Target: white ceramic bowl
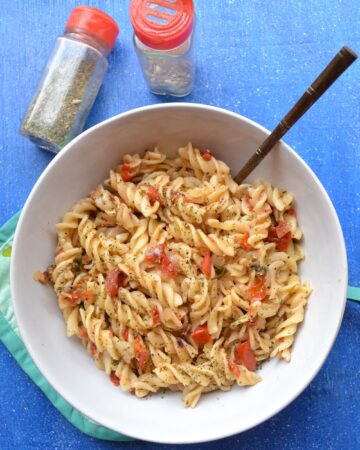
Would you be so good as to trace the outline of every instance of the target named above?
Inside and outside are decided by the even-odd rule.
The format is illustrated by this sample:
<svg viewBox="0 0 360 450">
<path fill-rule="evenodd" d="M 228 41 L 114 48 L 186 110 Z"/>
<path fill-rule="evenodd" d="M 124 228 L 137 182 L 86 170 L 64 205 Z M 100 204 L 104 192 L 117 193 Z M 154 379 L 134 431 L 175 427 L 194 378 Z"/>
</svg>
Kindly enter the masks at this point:
<svg viewBox="0 0 360 450">
<path fill-rule="evenodd" d="M 154 395 L 147 399 L 140 400 L 113 387 L 104 373 L 97 368 L 77 338 L 66 338 L 64 322 L 52 290 L 33 281 L 32 274 L 38 269 L 44 269 L 52 262 L 55 245 L 55 224 L 76 200 L 86 195 L 107 176 L 109 170 L 119 162 L 123 154 L 139 152 L 158 143 L 163 151 L 170 154 L 190 140 L 201 148 L 209 148 L 230 166 L 234 174 L 269 132 L 246 118 L 224 110 L 204 105 L 178 103 L 144 107 L 122 114 L 97 125 L 72 141 L 49 165 L 36 184 L 25 205 L 18 225 L 12 253 L 11 283 L 14 308 L 21 335 L 32 358 L 49 383 L 71 404 L 91 419 L 111 429 L 140 439 L 168 443 L 190 443 L 213 440 L 244 431 L 266 420 L 282 409 L 301 393 L 317 373 L 327 357 L 340 327 L 345 303 L 347 280 L 347 263 L 343 236 L 336 213 L 327 194 L 317 178 L 299 156 L 284 143 L 280 143 L 249 178 L 254 179 L 260 177 L 285 188 L 295 195 L 298 217 L 305 236 L 303 242 L 306 258 L 301 267 L 301 277 L 310 281 L 314 291 L 310 298 L 304 322 L 297 335 L 291 363 L 273 360 L 261 370 L 263 381 L 251 388 L 234 388 L 229 392 L 217 392 L 204 395 L 195 410 L 182 408 L 179 394 Z"/>
</svg>

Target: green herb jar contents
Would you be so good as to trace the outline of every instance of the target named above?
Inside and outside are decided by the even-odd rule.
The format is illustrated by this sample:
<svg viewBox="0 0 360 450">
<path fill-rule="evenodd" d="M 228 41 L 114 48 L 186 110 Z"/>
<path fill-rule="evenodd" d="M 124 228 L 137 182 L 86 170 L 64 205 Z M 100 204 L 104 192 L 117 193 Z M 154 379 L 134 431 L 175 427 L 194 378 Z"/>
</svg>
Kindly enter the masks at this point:
<svg viewBox="0 0 360 450">
<path fill-rule="evenodd" d="M 65 29 L 64 35 L 57 38 L 56 44 L 43 73 L 38 87 L 23 120 L 20 132 L 40 147 L 47 149 L 56 153 L 73 138 L 81 133 L 88 115 L 99 90 L 108 66 L 107 57 L 114 45 L 119 32 L 119 28 L 114 20 L 105 13 L 95 8 L 84 6 L 73 8 Z"/>
</svg>

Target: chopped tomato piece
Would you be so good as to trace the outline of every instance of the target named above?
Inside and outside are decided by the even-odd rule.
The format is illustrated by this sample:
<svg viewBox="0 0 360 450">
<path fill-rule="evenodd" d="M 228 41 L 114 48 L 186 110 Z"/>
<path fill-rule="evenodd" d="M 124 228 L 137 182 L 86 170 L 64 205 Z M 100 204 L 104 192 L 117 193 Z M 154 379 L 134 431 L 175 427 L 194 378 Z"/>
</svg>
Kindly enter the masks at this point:
<svg viewBox="0 0 360 450">
<path fill-rule="evenodd" d="M 175 269 L 170 260 L 167 256 L 164 250 L 161 260 L 161 264 L 160 267 L 162 272 L 164 276 L 169 277 L 173 277 L 177 274 L 176 273 Z"/>
<path fill-rule="evenodd" d="M 120 278 L 121 271 L 119 269 L 115 269 L 108 272 L 106 278 L 106 290 L 108 294 L 112 297 L 113 297 L 117 296 L 118 290 L 120 286 L 123 282 Z"/>
<path fill-rule="evenodd" d="M 94 356 L 96 353 L 97 349 L 96 345 L 92 342 L 90 342 L 88 348 L 90 353 Z"/>
<path fill-rule="evenodd" d="M 172 263 L 166 254 L 165 249 L 165 244 L 160 244 L 150 248 L 146 251 L 145 258 L 145 262 L 160 264 L 160 268 L 163 274 L 167 277 L 172 277 L 176 275 L 175 269 Z"/>
<path fill-rule="evenodd" d="M 249 250 L 248 251 L 253 249 L 251 245 L 248 242 L 249 237 L 249 233 L 244 233 L 242 237 L 239 240 L 240 247 L 245 250 Z"/>
<path fill-rule="evenodd" d="M 207 161 L 211 160 L 213 156 L 213 155 L 210 150 L 205 150 L 205 151 L 201 153 L 202 158 Z"/>
<path fill-rule="evenodd" d="M 153 327 L 155 328 L 156 327 L 160 324 L 160 315 L 158 309 L 156 305 L 154 305 L 151 310 L 151 315 L 153 323 Z"/>
<path fill-rule="evenodd" d="M 291 241 L 292 237 L 289 225 L 285 221 L 280 221 L 276 227 L 270 227 L 268 233 L 268 237 L 264 240 L 267 242 L 275 243 L 277 251 L 286 251 Z"/>
<path fill-rule="evenodd" d="M 155 246 L 148 249 L 147 250 L 145 256 L 145 262 L 152 263 L 160 264 L 162 260 L 162 257 L 165 251 L 165 244 L 160 244 Z"/>
<path fill-rule="evenodd" d="M 201 269 L 204 274 L 208 279 L 209 277 L 210 279 L 212 270 L 210 269 L 212 268 L 211 253 L 209 250 L 205 255 L 201 263 Z"/>
<path fill-rule="evenodd" d="M 239 368 L 233 361 L 229 360 L 228 361 L 228 365 L 230 370 L 237 379 L 239 377 L 241 373 Z"/>
<path fill-rule="evenodd" d="M 74 304 L 80 303 L 82 301 L 87 301 L 91 299 L 92 297 L 92 292 L 90 291 L 85 290 L 79 287 L 75 287 L 71 292 L 69 301 Z"/>
<path fill-rule="evenodd" d="M 147 195 L 152 206 L 155 202 L 159 202 L 161 204 L 163 203 L 158 190 L 154 187 L 153 186 L 149 186 L 148 188 Z"/>
<path fill-rule="evenodd" d="M 129 331 L 128 327 L 126 327 L 120 332 L 120 336 L 123 340 L 128 341 Z"/>
<path fill-rule="evenodd" d="M 287 210 L 286 213 L 292 216 L 297 217 L 296 212 L 294 208 L 291 208 Z"/>
<path fill-rule="evenodd" d="M 291 232 L 288 232 L 285 236 L 280 239 L 279 240 L 276 244 L 276 249 L 279 251 L 286 251 L 292 239 L 292 237 Z"/>
<path fill-rule="evenodd" d="M 80 334 L 81 338 L 87 340 L 89 339 L 87 331 L 85 327 L 84 326 L 81 330 Z"/>
<path fill-rule="evenodd" d="M 268 231 L 268 237 L 264 240 L 267 242 L 272 242 L 276 243 L 280 240 L 279 239 L 276 232 L 276 227 L 270 227 Z"/>
<path fill-rule="evenodd" d="M 243 364 L 247 369 L 251 371 L 255 371 L 256 369 L 256 359 L 254 354 L 251 349 L 250 342 L 249 340 L 246 341 L 240 344 L 235 348 L 234 353 L 235 362 L 238 364 Z"/>
<path fill-rule="evenodd" d="M 109 376 L 111 381 L 115 386 L 119 386 L 120 382 L 120 380 L 118 376 L 116 375 L 114 371 L 111 371 L 110 376 Z"/>
<path fill-rule="evenodd" d="M 120 168 L 120 174 L 123 180 L 124 181 L 126 182 L 131 180 L 133 177 L 130 171 L 130 165 L 125 163 L 126 164 L 122 164 Z"/>
<path fill-rule="evenodd" d="M 192 332 L 191 335 L 195 342 L 199 345 L 203 345 L 212 342 L 212 336 L 209 334 L 207 325 L 202 325 Z"/>
<path fill-rule="evenodd" d="M 291 230 L 289 224 L 284 221 L 280 221 L 276 227 L 275 226 L 275 231 L 278 238 L 280 239 L 282 238 Z"/>
<path fill-rule="evenodd" d="M 280 239 L 279 240 L 276 245 L 276 249 L 279 251 L 286 251 L 292 239 L 292 237 L 291 232 L 288 232 L 285 236 Z"/>
<path fill-rule="evenodd" d="M 145 366 L 149 358 L 149 353 L 147 349 L 144 345 L 140 337 L 139 336 L 134 339 L 134 341 L 133 348 L 135 356 L 135 358 L 137 361 L 139 368 L 142 370 Z"/>
<path fill-rule="evenodd" d="M 250 293 L 252 302 L 253 301 L 260 301 L 264 300 L 267 296 L 268 294 L 265 282 L 265 280 L 262 276 L 261 278 L 256 278 L 256 282 L 252 286 L 248 288 L 248 292 Z"/>
</svg>

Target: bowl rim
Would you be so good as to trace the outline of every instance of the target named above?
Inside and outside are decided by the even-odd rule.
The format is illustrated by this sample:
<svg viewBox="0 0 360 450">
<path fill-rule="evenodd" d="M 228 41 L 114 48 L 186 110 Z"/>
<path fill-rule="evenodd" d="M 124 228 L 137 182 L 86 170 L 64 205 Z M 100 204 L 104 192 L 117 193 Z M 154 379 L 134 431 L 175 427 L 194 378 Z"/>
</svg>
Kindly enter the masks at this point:
<svg viewBox="0 0 360 450">
<path fill-rule="evenodd" d="M 232 117 L 243 122 L 268 135 L 270 131 L 258 123 L 239 114 L 220 107 L 200 103 L 178 102 L 169 102 L 138 107 L 111 117 L 91 127 L 72 140 L 58 153 L 41 174 L 32 189 L 23 207 L 17 226 L 14 238 L 10 270 L 10 283 L 12 300 L 15 317 L 21 337 L 28 352 L 42 375 L 55 390 L 60 395 L 71 405 L 91 420 L 113 431 L 129 436 L 126 430 L 120 425 L 115 428 L 103 423 L 100 418 L 96 416 L 96 411 L 88 411 L 62 389 L 61 383 L 52 377 L 48 377 L 41 361 L 31 343 L 31 337 L 23 331 L 20 316 L 18 302 L 14 301 L 16 297 L 15 272 L 15 262 L 17 253 L 21 251 L 18 244 L 24 220 L 29 211 L 31 201 L 42 182 L 54 165 L 74 148 L 80 140 L 99 129 L 126 117 L 136 116 L 137 114 L 156 109 L 168 109 L 187 108 L 200 111 L 208 110 Z M 282 144 L 313 178 L 326 201 L 339 237 L 340 245 L 339 257 L 344 267 L 344 273 L 342 274 L 343 284 L 342 307 L 338 319 L 337 325 L 332 337 L 328 342 L 326 351 L 316 364 L 311 376 L 304 380 L 296 391 L 280 406 L 263 416 L 259 415 L 258 419 L 248 426 L 223 433 L 219 430 L 208 437 L 193 439 L 187 439 L 186 437 L 171 439 L 162 439 L 160 435 L 156 440 L 147 438 L 140 433 L 132 433 L 131 438 L 166 444 L 186 444 L 208 442 L 218 440 L 244 432 L 266 421 L 280 412 L 296 399 L 306 388 L 317 375 L 327 358 L 333 346 L 341 326 L 345 310 L 348 279 L 348 266 L 345 242 L 341 226 L 334 206 L 327 192 L 314 172 L 300 156 L 287 144 L 281 139 Z"/>
</svg>

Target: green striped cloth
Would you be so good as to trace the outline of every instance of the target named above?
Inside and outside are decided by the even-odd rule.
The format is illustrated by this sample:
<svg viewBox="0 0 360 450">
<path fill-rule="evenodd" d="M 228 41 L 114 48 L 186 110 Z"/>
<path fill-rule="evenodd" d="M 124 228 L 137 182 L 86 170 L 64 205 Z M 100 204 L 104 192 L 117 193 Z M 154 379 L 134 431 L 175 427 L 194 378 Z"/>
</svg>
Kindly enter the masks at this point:
<svg viewBox="0 0 360 450">
<path fill-rule="evenodd" d="M 0 230 L 0 339 L 14 357 L 20 366 L 44 393 L 55 407 L 61 412 L 66 419 L 81 431 L 90 436 L 105 440 L 120 441 L 127 441 L 132 439 L 128 437 L 112 431 L 97 424 L 89 419 L 73 407 L 54 390 L 42 375 L 35 365 L 22 342 L 16 322 L 12 306 L 9 281 L 9 274 L 12 244 L 13 239 L 16 226 L 20 213 L 20 211 L 4 225 Z M 355 301 L 360 302 L 360 288 L 352 287 L 348 287 L 348 299 Z"/>
</svg>

